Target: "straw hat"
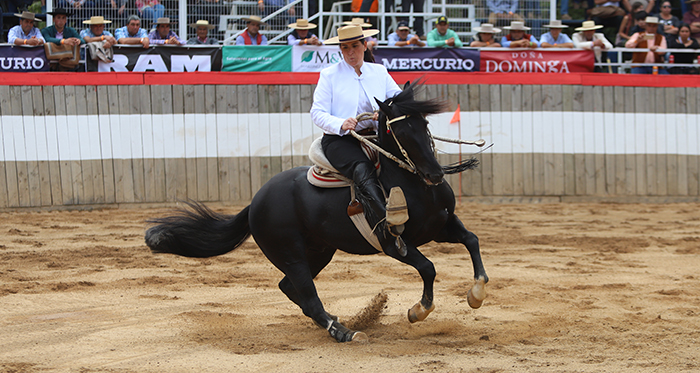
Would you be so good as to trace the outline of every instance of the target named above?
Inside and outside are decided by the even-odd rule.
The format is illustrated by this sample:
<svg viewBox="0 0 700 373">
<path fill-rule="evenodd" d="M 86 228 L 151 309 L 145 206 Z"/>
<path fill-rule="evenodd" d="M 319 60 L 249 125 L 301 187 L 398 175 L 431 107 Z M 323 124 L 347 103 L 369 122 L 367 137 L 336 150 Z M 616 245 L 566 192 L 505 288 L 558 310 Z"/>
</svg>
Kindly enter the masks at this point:
<svg viewBox="0 0 700 373">
<path fill-rule="evenodd" d="M 83 24 L 94 25 L 99 25 L 103 24 L 112 23 L 112 21 L 106 20 L 105 20 L 103 16 L 92 16 L 90 19 L 82 22 Z"/>
<path fill-rule="evenodd" d="M 587 31 L 599 29 L 603 28 L 603 26 L 601 25 L 596 25 L 594 21 L 584 21 L 581 27 L 575 28 L 575 31 Z"/>
<path fill-rule="evenodd" d="M 210 24 L 209 23 L 207 20 L 198 20 L 194 23 L 189 24 L 189 26 L 196 29 L 198 27 L 202 26 L 206 27 L 210 30 L 215 28 L 215 26 Z"/>
<path fill-rule="evenodd" d="M 240 19 L 247 22 L 251 22 L 263 25 L 269 25 L 265 22 L 263 22 L 259 16 L 251 16 L 247 17 L 244 17 Z"/>
<path fill-rule="evenodd" d="M 336 44 L 355 41 L 358 40 L 362 40 L 367 37 L 375 35 L 379 33 L 379 30 L 369 29 L 371 30 L 362 30 L 362 27 L 358 25 L 351 25 L 349 26 L 345 26 L 338 29 L 338 36 L 328 39 L 324 44 Z"/>
<path fill-rule="evenodd" d="M 645 23 L 650 24 L 659 24 L 659 20 L 658 17 L 648 16 L 645 19 Z"/>
<path fill-rule="evenodd" d="M 369 23 L 366 23 L 364 19 L 362 18 L 352 18 L 352 20 L 343 22 L 343 24 L 348 25 L 358 25 L 362 27 L 371 27 L 373 26 Z"/>
<path fill-rule="evenodd" d="M 175 21 L 171 22 L 169 17 L 160 17 L 162 18 L 158 18 L 156 22 L 154 22 L 154 25 L 158 25 L 165 24 L 169 25 L 173 23 L 175 23 Z"/>
<path fill-rule="evenodd" d="M 35 17 L 35 13 L 30 12 L 26 11 L 24 11 L 20 14 L 13 14 L 16 16 L 22 19 L 27 19 L 32 20 L 36 22 L 41 22 L 42 20 Z"/>
<path fill-rule="evenodd" d="M 316 28 L 316 24 L 310 23 L 309 23 L 307 19 L 297 19 L 296 23 L 289 24 L 288 27 L 298 30 L 309 30 L 315 28 Z"/>
<path fill-rule="evenodd" d="M 484 23 L 479 27 L 474 27 L 476 28 L 472 29 L 478 33 L 500 33 L 502 29 L 496 28 L 492 25 L 494 24 Z"/>
<path fill-rule="evenodd" d="M 549 28 L 557 28 L 564 29 L 562 28 L 567 28 L 570 26 L 564 25 L 562 24 L 561 20 L 553 20 L 550 23 L 542 26 Z"/>
<path fill-rule="evenodd" d="M 512 30 L 519 31 L 527 31 L 531 28 L 524 26 L 524 22 L 520 21 L 512 21 L 510 25 L 511 26 L 506 26 L 502 29 L 514 31 Z"/>
</svg>

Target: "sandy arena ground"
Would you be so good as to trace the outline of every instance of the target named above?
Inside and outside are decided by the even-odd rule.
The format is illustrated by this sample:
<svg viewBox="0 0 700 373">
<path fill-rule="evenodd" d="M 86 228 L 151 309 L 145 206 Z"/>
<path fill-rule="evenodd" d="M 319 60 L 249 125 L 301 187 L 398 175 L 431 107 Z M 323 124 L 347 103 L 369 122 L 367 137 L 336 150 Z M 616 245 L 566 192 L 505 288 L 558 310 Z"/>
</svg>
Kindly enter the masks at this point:
<svg viewBox="0 0 700 373">
<path fill-rule="evenodd" d="M 409 324 L 405 311 L 421 298 L 421 282 L 415 270 L 382 255 L 360 257 L 339 253 L 317 279 L 316 285 L 328 311 L 346 320 L 361 312 L 382 289 L 389 297 L 381 316 L 365 327 L 369 342 L 338 344 L 312 322 L 276 288 L 281 275 L 261 254 L 252 240 L 232 253 L 207 260 L 151 254 L 142 241 L 147 218 L 166 215 L 169 209 L 137 209 L 0 213 L 0 372 L 350 372 L 700 372 L 700 204 L 527 204 L 491 205 L 461 204 L 458 212 L 467 227 L 479 236 L 485 265 L 491 280 L 487 286 L 488 298 L 479 310 L 470 309 L 465 299 L 473 277 L 469 254 L 460 245 L 424 245 L 422 252 L 435 263 L 438 274 L 435 289 L 436 310 L 423 323 Z M 216 208 L 225 213 L 236 213 L 241 207 Z"/>
</svg>

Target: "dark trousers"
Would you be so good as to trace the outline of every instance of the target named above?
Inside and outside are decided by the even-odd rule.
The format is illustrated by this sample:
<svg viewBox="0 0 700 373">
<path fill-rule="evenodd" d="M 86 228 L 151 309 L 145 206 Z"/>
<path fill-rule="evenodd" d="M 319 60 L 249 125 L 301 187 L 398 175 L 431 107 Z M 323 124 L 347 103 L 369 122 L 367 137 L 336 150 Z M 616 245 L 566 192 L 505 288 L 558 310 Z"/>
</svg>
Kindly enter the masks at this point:
<svg viewBox="0 0 700 373">
<path fill-rule="evenodd" d="M 374 166 L 362 150 L 358 140 L 349 135 L 343 136 L 324 134 L 322 141 L 322 148 L 328 160 L 341 174 L 350 179 L 354 179 L 354 171 L 358 164 L 363 163 L 367 163 L 373 168 Z"/>
<path fill-rule="evenodd" d="M 424 8 L 424 0 L 402 0 L 402 12 L 406 13 L 410 13 L 410 6 L 413 5 L 413 11 L 415 12 L 422 13 Z M 424 19 L 421 15 L 421 17 L 415 17 L 415 22 L 414 20 L 413 28 L 417 36 L 424 36 L 424 27 L 423 23 Z"/>
</svg>

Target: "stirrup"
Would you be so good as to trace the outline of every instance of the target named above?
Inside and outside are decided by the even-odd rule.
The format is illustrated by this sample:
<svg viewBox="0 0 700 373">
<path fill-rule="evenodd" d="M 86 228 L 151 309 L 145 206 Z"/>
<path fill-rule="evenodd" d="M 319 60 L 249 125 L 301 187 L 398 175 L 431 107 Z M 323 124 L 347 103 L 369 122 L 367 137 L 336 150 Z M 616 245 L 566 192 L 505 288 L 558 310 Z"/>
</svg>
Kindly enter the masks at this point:
<svg viewBox="0 0 700 373">
<path fill-rule="evenodd" d="M 390 191 L 386 207 L 386 221 L 389 226 L 402 226 L 409 218 L 406 200 L 403 192 L 401 188 L 397 186 L 398 187 L 392 187 Z M 401 227 L 401 232 L 404 230 Z"/>
</svg>

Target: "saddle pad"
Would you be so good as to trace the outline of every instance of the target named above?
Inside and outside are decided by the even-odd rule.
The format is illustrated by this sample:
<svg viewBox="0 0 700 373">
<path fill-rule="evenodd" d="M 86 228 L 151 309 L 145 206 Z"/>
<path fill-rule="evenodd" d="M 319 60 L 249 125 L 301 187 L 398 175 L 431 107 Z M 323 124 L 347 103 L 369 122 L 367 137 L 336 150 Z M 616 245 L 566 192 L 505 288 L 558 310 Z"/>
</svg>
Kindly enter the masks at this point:
<svg viewBox="0 0 700 373">
<path fill-rule="evenodd" d="M 314 166 L 309 168 L 307 175 L 307 179 L 312 185 L 323 188 L 345 187 L 350 185 L 351 180 L 346 178 L 333 167 L 327 159 L 323 151 L 320 137 L 312 142 L 309 151 L 309 157 Z M 363 143 L 359 143 L 363 151 L 375 166 L 378 176 L 380 171 L 378 152 Z"/>
</svg>

